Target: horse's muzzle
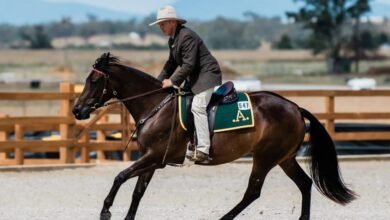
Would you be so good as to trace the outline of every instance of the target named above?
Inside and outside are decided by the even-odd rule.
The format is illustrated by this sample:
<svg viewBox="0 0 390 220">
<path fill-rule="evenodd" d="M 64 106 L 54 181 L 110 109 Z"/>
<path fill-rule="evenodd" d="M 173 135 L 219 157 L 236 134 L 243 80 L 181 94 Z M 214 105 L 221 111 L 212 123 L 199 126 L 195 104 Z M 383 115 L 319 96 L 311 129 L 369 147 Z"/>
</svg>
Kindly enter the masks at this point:
<svg viewBox="0 0 390 220">
<path fill-rule="evenodd" d="M 90 117 L 90 113 L 94 110 L 89 106 L 83 106 L 77 105 L 76 107 L 75 105 L 72 111 L 76 119 L 81 120 L 88 119 Z"/>
</svg>

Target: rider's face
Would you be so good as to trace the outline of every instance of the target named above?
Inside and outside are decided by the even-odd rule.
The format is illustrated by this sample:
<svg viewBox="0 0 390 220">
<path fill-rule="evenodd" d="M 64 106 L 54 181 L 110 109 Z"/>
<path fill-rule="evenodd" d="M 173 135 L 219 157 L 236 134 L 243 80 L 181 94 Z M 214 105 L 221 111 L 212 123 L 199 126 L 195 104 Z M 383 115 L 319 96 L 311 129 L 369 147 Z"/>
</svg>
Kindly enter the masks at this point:
<svg viewBox="0 0 390 220">
<path fill-rule="evenodd" d="M 173 20 L 166 20 L 168 21 L 163 21 L 159 23 L 159 24 L 161 31 L 165 34 L 163 35 L 169 36 L 173 36 L 175 30 L 177 25 L 177 21 Z"/>
</svg>

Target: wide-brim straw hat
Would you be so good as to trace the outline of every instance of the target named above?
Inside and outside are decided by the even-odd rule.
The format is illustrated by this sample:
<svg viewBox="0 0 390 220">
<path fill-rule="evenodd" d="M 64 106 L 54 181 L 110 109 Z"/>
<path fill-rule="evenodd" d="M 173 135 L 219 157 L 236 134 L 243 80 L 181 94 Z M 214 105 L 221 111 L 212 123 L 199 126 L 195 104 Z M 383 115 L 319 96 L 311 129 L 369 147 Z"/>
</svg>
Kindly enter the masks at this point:
<svg viewBox="0 0 390 220">
<path fill-rule="evenodd" d="M 159 9 L 157 13 L 157 20 L 154 22 L 149 24 L 149 26 L 151 26 L 159 23 L 164 21 L 171 20 L 176 20 L 180 22 L 181 24 L 185 24 L 187 21 L 177 16 L 176 11 L 173 6 L 168 5 Z"/>
</svg>

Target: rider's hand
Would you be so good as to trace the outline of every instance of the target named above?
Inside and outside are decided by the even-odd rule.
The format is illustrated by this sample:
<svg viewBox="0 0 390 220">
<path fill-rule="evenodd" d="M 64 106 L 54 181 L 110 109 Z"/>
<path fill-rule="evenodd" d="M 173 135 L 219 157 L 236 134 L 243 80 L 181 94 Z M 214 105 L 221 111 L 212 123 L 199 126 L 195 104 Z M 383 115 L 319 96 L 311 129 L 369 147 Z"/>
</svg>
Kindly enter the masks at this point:
<svg viewBox="0 0 390 220">
<path fill-rule="evenodd" d="M 172 87 L 173 85 L 171 80 L 170 79 L 166 79 L 162 81 L 162 87 L 165 88 Z"/>
</svg>

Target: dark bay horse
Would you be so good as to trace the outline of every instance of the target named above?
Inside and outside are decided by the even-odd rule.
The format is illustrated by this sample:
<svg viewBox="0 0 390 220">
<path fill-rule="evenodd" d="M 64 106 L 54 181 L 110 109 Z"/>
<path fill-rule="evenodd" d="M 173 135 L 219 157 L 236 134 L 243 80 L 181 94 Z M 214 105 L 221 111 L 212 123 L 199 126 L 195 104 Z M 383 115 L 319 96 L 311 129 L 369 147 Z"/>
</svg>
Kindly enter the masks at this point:
<svg viewBox="0 0 390 220">
<path fill-rule="evenodd" d="M 220 219 L 233 219 L 250 204 L 260 196 L 261 189 L 267 174 L 273 167 L 279 165 L 298 187 L 302 195 L 301 214 L 300 219 L 310 219 L 311 188 L 313 180 L 318 191 L 335 202 L 344 205 L 355 199 L 355 193 L 345 186 L 340 173 L 334 144 L 328 133 L 317 119 L 308 111 L 298 106 L 294 103 L 276 94 L 269 92 L 254 92 L 249 94 L 254 113 L 255 127 L 213 134 L 210 156 L 214 159 L 206 165 L 217 165 L 230 162 L 249 152 L 253 154 L 253 165 L 246 191 L 241 201 Z M 140 126 L 137 133 L 139 148 L 142 156 L 128 168 L 118 174 L 108 195 L 105 200 L 100 215 L 102 219 L 111 219 L 111 214 L 109 210 L 120 187 L 124 182 L 133 177 L 138 177 L 131 203 L 126 219 L 134 219 L 140 201 L 156 169 L 163 168 L 169 163 L 183 163 L 187 143 L 190 139 L 190 135 L 179 126 L 178 116 L 173 114 L 176 103 L 171 100 Z M 86 81 L 84 89 L 74 106 L 73 113 L 77 119 L 87 119 L 92 111 L 102 106 L 111 98 L 122 99 L 134 97 L 123 102 L 126 107 L 136 121 L 146 118 L 166 97 L 173 92 L 169 89 L 161 89 L 161 82 L 154 78 L 138 70 L 121 64 L 117 58 L 106 53 L 97 59 Z M 310 136 L 308 152 L 311 157 L 310 172 L 312 179 L 304 172 L 295 159 L 297 152 L 303 141 L 305 133 L 305 117 L 310 123 L 308 130 Z M 168 141 L 171 143 L 168 149 Z M 171 124 L 175 125 L 172 130 Z"/>
</svg>

